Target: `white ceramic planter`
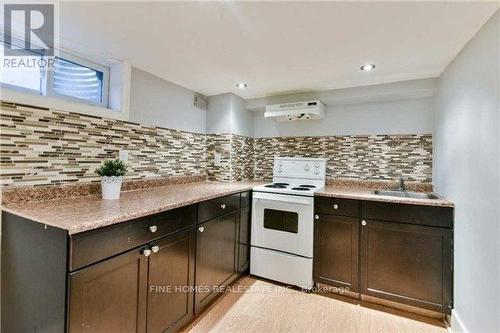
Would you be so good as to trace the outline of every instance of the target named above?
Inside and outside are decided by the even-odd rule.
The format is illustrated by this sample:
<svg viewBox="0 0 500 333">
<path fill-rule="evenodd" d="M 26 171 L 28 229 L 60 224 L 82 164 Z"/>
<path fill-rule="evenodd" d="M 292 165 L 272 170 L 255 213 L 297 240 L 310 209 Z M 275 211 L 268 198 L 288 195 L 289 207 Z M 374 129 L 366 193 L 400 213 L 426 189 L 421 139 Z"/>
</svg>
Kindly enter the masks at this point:
<svg viewBox="0 0 500 333">
<path fill-rule="evenodd" d="M 119 199 L 122 182 L 122 176 L 117 177 L 115 176 L 102 176 L 101 179 L 102 199 L 109 200 L 114 200 Z"/>
</svg>

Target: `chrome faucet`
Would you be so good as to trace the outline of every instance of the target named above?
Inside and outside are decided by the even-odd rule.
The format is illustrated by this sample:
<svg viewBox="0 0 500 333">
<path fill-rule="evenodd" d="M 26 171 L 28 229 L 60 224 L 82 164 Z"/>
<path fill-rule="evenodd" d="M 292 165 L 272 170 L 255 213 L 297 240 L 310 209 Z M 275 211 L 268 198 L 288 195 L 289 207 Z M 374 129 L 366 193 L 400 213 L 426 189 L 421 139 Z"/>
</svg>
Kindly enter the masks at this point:
<svg viewBox="0 0 500 333">
<path fill-rule="evenodd" d="M 400 176 L 399 181 L 399 190 L 402 191 L 406 191 L 406 187 L 405 185 L 403 176 Z"/>
</svg>

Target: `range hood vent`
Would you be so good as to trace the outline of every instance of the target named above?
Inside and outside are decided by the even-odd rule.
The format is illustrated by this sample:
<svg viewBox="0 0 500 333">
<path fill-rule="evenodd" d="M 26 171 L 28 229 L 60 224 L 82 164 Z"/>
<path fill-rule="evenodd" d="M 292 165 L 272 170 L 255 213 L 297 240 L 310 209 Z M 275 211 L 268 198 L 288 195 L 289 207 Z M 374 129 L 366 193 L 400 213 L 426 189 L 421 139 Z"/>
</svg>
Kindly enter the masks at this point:
<svg viewBox="0 0 500 333">
<path fill-rule="evenodd" d="M 265 109 L 264 117 L 269 119 L 273 119 L 277 121 L 295 121 L 300 120 L 323 119 L 325 115 L 325 104 L 318 100 L 301 102 L 281 104 L 271 105 L 267 105 Z"/>
</svg>

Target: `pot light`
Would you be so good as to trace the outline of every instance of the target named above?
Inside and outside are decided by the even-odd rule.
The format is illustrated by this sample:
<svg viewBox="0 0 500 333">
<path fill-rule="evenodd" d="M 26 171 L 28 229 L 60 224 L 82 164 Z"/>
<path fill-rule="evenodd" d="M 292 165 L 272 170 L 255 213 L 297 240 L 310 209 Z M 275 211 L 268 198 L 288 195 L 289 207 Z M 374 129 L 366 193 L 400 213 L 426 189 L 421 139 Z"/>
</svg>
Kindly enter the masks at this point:
<svg viewBox="0 0 500 333">
<path fill-rule="evenodd" d="M 360 67 L 360 69 L 364 71 L 369 71 L 374 70 L 376 66 L 373 64 L 366 64 Z"/>
<path fill-rule="evenodd" d="M 237 87 L 241 89 L 243 89 L 247 87 L 248 85 L 245 83 L 237 83 L 236 86 Z"/>
</svg>

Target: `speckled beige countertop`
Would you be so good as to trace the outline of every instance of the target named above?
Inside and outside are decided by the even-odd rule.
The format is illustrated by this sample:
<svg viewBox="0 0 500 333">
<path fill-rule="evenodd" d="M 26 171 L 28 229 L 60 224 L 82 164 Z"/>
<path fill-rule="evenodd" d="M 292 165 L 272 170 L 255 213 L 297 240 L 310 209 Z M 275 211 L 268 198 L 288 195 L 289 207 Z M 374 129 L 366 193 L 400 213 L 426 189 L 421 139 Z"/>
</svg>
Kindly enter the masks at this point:
<svg viewBox="0 0 500 333">
<path fill-rule="evenodd" d="M 106 226 L 195 203 L 226 195 L 249 190 L 254 186 L 264 183 L 260 182 L 236 182 L 232 183 L 210 182 L 200 182 L 180 184 L 130 191 L 123 191 L 119 200 L 102 200 L 100 195 L 94 195 L 36 202 L 3 204 L 2 209 L 6 211 L 28 219 L 66 230 L 69 234 L 73 234 Z"/>
<path fill-rule="evenodd" d="M 453 207 L 454 203 L 443 198 L 435 199 L 419 199 L 404 197 L 398 197 L 377 195 L 373 194 L 374 188 L 357 186 L 352 186 L 332 185 L 327 185 L 326 187 L 315 192 L 315 196 L 333 197 L 342 198 L 375 201 L 383 202 L 402 203 L 420 205 L 430 206 Z"/>
<path fill-rule="evenodd" d="M 183 183 L 175 183 L 163 186 L 126 191 L 122 192 L 119 200 L 102 200 L 100 194 L 87 195 L 63 198 L 59 197 L 51 200 L 41 201 L 36 200 L 32 202 L 16 197 L 19 195 L 10 195 L 11 202 L 5 202 L 2 206 L 3 210 L 31 220 L 66 230 L 71 234 L 87 231 L 133 219 L 208 200 L 222 196 L 249 190 L 254 186 L 267 183 L 263 181 L 236 182 L 229 183 L 202 181 Z M 417 199 L 401 197 L 382 196 L 373 194 L 373 189 L 388 189 L 394 187 L 395 182 L 339 181 L 334 181 L 314 194 L 320 196 L 399 203 L 433 206 L 450 207 L 454 206 L 453 202 L 442 198 L 438 199 Z M 432 184 L 409 184 L 413 190 L 432 191 Z M 23 196 L 32 194 L 30 190 L 20 192 Z M 47 195 L 47 190 L 42 190 L 43 197 Z"/>
</svg>

